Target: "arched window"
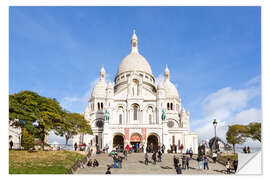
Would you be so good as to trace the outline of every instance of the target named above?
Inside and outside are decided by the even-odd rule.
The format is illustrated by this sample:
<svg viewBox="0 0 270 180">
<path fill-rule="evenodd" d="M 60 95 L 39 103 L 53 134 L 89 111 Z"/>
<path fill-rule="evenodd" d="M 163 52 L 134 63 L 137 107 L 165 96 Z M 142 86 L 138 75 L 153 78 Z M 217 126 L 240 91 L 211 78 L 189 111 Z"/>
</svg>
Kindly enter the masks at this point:
<svg viewBox="0 0 270 180">
<path fill-rule="evenodd" d="M 101 110 L 103 110 L 103 103 L 101 101 Z"/>
<path fill-rule="evenodd" d="M 122 114 L 120 114 L 119 117 L 119 124 L 122 124 Z"/>
<path fill-rule="evenodd" d="M 173 110 L 173 103 L 171 103 L 171 110 Z"/>
<path fill-rule="evenodd" d="M 98 110 L 100 110 L 100 103 L 98 101 L 97 105 L 98 103 Z"/>
<path fill-rule="evenodd" d="M 153 110 L 152 106 L 149 106 L 147 110 L 148 118 L 148 120 L 149 124 L 153 124 Z"/>
<path fill-rule="evenodd" d="M 171 104 L 167 103 L 167 110 L 170 110 L 170 105 Z"/>
<path fill-rule="evenodd" d="M 134 104 L 133 107 L 133 118 L 134 120 L 138 120 L 138 109 L 139 111 L 138 105 Z"/>
</svg>

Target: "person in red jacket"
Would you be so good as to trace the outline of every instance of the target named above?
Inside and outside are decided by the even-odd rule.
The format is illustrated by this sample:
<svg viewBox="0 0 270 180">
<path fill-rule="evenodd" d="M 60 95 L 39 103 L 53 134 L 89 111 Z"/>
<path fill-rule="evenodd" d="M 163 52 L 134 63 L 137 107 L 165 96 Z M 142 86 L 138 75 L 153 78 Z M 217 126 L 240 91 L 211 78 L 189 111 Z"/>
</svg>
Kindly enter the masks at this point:
<svg viewBox="0 0 270 180">
<path fill-rule="evenodd" d="M 127 152 L 129 152 L 129 148 L 130 148 L 128 144 L 127 143 L 126 148 Z"/>
</svg>

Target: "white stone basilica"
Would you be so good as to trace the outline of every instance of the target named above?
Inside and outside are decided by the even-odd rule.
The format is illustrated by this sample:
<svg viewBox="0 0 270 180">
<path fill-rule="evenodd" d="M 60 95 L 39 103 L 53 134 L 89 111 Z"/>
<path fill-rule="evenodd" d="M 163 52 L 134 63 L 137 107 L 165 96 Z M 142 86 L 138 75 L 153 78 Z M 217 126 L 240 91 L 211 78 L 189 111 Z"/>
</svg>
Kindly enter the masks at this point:
<svg viewBox="0 0 270 180">
<path fill-rule="evenodd" d="M 94 145 L 98 144 L 98 146 L 102 148 L 108 145 L 110 151 L 120 144 L 121 149 L 127 144 L 131 145 L 137 143 L 144 144 L 144 149 L 150 144 L 156 146 L 164 144 L 166 148 L 165 153 L 174 143 L 178 148 L 182 143 L 185 151 L 188 148 L 192 148 L 195 154 L 198 150 L 198 136 L 194 133 L 190 133 L 189 118 L 189 113 L 183 107 L 176 88 L 174 84 L 170 81 L 170 72 L 166 64 L 164 74 L 164 81 L 159 83 L 156 87 L 155 82 L 155 77 L 153 76 L 151 68 L 148 62 L 138 51 L 138 39 L 134 31 L 132 36 L 131 45 L 131 53 L 123 59 L 118 68 L 118 71 L 114 80 L 114 85 L 110 82 L 106 84 L 106 73 L 104 67 L 101 68 L 99 81 L 95 86 L 92 91 L 91 97 L 88 102 L 88 106 L 85 110 L 84 115 L 85 119 L 89 121 L 93 131 L 93 135 L 78 135 L 73 138 L 73 143 L 81 144 L 82 143 Z M 162 121 L 162 110 L 166 110 L 166 118 Z M 109 116 L 108 120 L 104 118 L 105 111 L 109 111 Z"/>
</svg>

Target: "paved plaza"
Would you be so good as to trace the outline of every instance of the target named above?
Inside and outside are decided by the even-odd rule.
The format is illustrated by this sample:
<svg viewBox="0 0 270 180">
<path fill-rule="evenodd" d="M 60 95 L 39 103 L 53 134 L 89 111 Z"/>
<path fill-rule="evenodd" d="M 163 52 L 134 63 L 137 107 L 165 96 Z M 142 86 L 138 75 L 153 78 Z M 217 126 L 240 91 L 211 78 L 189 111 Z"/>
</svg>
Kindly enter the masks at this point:
<svg viewBox="0 0 270 180">
<path fill-rule="evenodd" d="M 111 173 L 114 174 L 176 174 L 173 164 L 173 154 L 166 154 L 162 156 L 162 162 L 159 162 L 155 165 L 150 162 L 147 166 L 144 163 L 144 153 L 134 153 L 132 154 L 128 154 L 128 160 L 123 160 L 122 164 L 123 168 L 111 168 Z M 209 166 L 209 170 L 198 170 L 198 164 L 196 160 L 196 156 L 193 156 L 194 160 L 190 160 L 190 170 L 183 170 L 183 174 L 226 174 L 226 167 L 218 163 L 214 164 L 210 159 Z M 79 174 L 105 174 L 107 169 L 107 165 L 113 164 L 112 158 L 107 155 L 109 154 L 100 154 L 96 155 L 92 155 L 91 159 L 97 159 L 99 163 L 99 167 L 93 168 L 94 167 L 89 168 L 89 167 L 79 169 L 77 172 Z M 180 154 L 177 154 L 177 158 L 181 156 Z M 150 159 L 152 154 L 149 154 Z M 122 156 L 122 153 L 119 154 Z"/>
</svg>

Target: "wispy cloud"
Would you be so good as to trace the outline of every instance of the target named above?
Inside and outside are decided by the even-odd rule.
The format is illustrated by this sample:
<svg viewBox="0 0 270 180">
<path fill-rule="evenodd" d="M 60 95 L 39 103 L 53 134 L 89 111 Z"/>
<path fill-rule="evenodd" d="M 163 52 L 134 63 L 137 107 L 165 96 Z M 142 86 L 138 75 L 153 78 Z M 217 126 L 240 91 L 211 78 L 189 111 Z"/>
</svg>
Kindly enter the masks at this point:
<svg viewBox="0 0 270 180">
<path fill-rule="evenodd" d="M 204 98 L 201 104 L 203 111 L 204 116 L 200 119 L 192 121 L 190 126 L 198 127 L 194 129 L 198 134 L 201 139 L 208 139 L 213 136 L 214 132 L 212 123 L 213 119 L 217 119 L 218 123 L 217 131 L 219 137 L 225 140 L 225 136 L 228 126 L 229 125 L 238 123 L 241 124 L 248 124 L 249 122 L 260 121 L 262 118 L 260 109 L 248 108 L 248 105 L 251 100 L 260 95 L 260 85 L 257 84 L 259 78 L 253 78 L 245 84 L 245 87 L 240 89 L 235 89 L 231 87 L 226 87 L 208 95 L 208 96 Z M 246 86 L 247 84 L 250 86 Z"/>
<path fill-rule="evenodd" d="M 161 82 L 165 81 L 164 80 L 164 75 L 163 74 L 159 74 L 157 78 L 155 78 L 155 82 L 156 86 Z"/>
<path fill-rule="evenodd" d="M 73 112 L 77 112 L 79 113 L 83 112 L 87 105 L 89 99 L 91 95 L 91 93 L 96 84 L 99 80 L 99 78 L 95 78 L 97 79 L 94 79 L 89 83 L 90 85 L 89 89 L 81 96 L 67 96 L 61 99 L 60 102 L 61 106 L 64 108 Z"/>
</svg>

